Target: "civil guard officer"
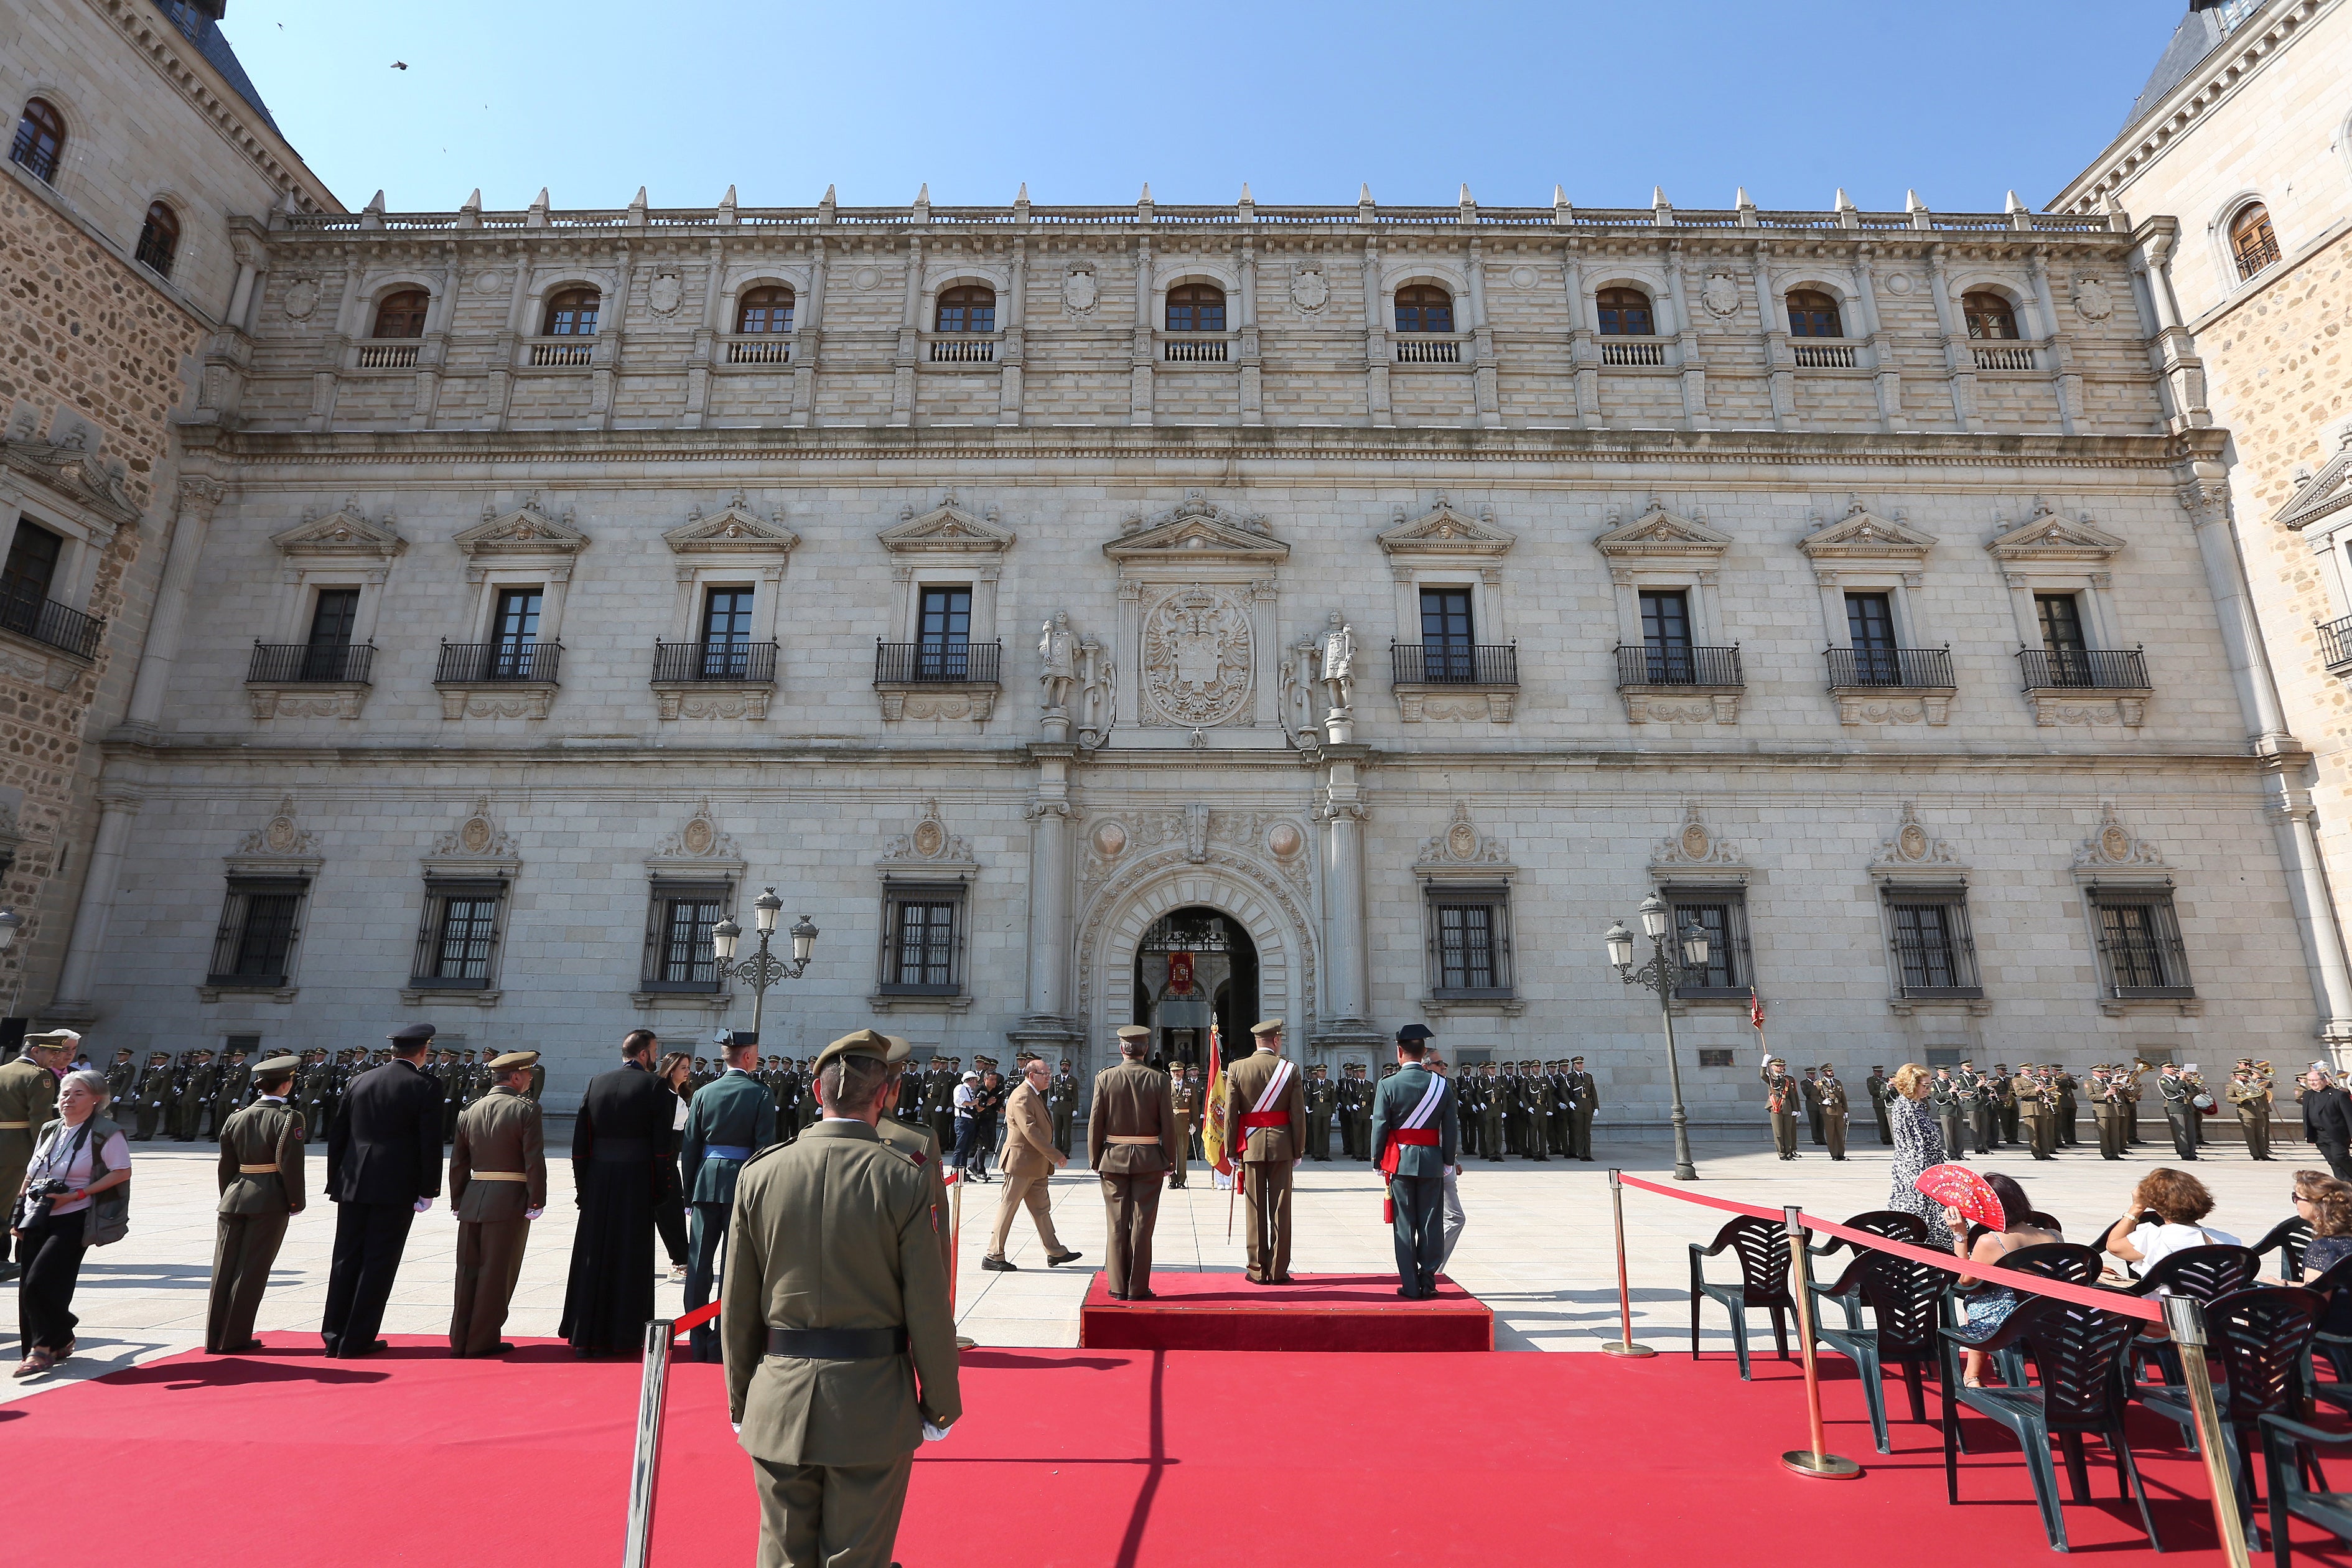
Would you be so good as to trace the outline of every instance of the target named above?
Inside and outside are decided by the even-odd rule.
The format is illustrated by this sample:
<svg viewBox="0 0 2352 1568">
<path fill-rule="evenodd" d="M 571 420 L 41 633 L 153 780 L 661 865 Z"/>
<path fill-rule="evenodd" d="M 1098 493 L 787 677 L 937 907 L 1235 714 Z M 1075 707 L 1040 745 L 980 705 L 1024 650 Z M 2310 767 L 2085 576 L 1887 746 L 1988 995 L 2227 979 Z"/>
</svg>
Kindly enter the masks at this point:
<svg viewBox="0 0 2352 1568">
<path fill-rule="evenodd" d="M 750 1072 L 758 1060 L 757 1036 L 745 1031 L 721 1039 L 723 1072 L 693 1094 L 678 1156 L 683 1190 L 689 1205 L 691 1226 L 685 1310 L 689 1312 L 707 1303 L 742 1165 L 777 1139 L 777 1119 L 772 1098 Z M 690 1350 L 694 1360 L 719 1361 L 718 1333 L 709 1323 L 690 1331 Z"/>
<path fill-rule="evenodd" d="M 304 1162 L 305 1123 L 286 1100 L 300 1061 L 297 1056 L 281 1056 L 263 1060 L 250 1071 L 257 1100 L 230 1114 L 221 1130 L 215 1250 L 209 1293 L 205 1350 L 216 1355 L 258 1349 L 253 1327 L 290 1217 L 305 1207 Z"/>
</svg>

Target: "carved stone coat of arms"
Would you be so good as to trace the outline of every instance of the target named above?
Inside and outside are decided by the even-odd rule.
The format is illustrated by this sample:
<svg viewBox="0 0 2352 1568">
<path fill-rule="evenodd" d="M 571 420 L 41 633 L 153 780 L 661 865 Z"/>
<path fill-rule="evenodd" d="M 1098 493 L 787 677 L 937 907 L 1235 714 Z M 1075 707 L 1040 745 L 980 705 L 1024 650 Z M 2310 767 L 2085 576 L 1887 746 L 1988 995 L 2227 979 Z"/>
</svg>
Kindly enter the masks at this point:
<svg viewBox="0 0 2352 1568">
<path fill-rule="evenodd" d="M 1150 710 L 1146 721 L 1202 728 L 1226 721 L 1241 711 L 1251 692 L 1253 640 L 1247 607 L 1230 593 L 1219 588 L 1195 587 L 1177 591 L 1161 599 L 1147 615 L 1142 637 L 1143 690 Z"/>
</svg>

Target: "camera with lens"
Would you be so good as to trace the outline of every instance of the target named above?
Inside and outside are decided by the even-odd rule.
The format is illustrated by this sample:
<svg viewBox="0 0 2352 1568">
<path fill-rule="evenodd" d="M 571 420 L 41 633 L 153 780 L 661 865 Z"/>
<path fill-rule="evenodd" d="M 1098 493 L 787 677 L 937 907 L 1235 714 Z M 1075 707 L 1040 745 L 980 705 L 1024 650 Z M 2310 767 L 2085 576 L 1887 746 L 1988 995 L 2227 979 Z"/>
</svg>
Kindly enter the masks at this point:
<svg viewBox="0 0 2352 1568">
<path fill-rule="evenodd" d="M 70 1194 L 71 1188 L 65 1181 L 55 1178 L 45 1178 L 29 1183 L 18 1201 L 16 1228 L 20 1230 L 47 1222 L 58 1198 Z"/>
</svg>

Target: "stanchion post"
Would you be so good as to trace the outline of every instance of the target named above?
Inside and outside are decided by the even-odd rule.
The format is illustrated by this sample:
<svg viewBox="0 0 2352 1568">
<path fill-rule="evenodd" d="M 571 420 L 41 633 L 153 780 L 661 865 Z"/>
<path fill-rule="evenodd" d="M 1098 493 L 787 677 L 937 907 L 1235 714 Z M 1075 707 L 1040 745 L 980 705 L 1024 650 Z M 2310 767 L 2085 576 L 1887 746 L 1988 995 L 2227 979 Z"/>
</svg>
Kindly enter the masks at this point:
<svg viewBox="0 0 2352 1568">
<path fill-rule="evenodd" d="M 1620 1170 L 1612 1167 L 1607 1173 L 1613 1215 L 1621 1312 L 1621 1341 L 1603 1343 L 1602 1348 L 1606 1353 L 1627 1358 L 1643 1358 L 1655 1356 L 1654 1349 L 1633 1342 L 1630 1305 L 1630 1292 L 1627 1255 L 1622 1208 L 1622 1190 Z"/>
<path fill-rule="evenodd" d="M 1801 1209 L 1791 1206 L 1784 1208 L 1784 1222 L 1790 1252 L 1790 1278 L 1795 1304 L 1810 1422 L 1810 1448 L 1783 1452 L 1782 1466 L 1795 1473 L 1818 1479 L 1855 1479 L 1862 1474 L 1861 1467 L 1850 1459 L 1827 1453 L 1814 1335 L 1810 1275 Z"/>
<path fill-rule="evenodd" d="M 2231 1568 L 2249 1568 L 2249 1552 L 2206 1357 L 2207 1336 L 2202 1304 L 2189 1297 L 2168 1295 L 2160 1297 L 2168 1328 L 2179 1352 L 2212 1496 L 2212 1509 L 2217 1531 Z"/>
<path fill-rule="evenodd" d="M 625 1568 L 648 1568 L 667 1384 L 675 1325 L 672 1320 L 653 1320 L 645 1325 L 644 1360 L 629 1496 Z"/>
<path fill-rule="evenodd" d="M 969 1177 L 959 1172 L 957 1180 L 950 1184 L 951 1217 L 951 1242 L 950 1253 L 950 1318 L 954 1321 L 958 1293 L 958 1280 L 960 1274 L 961 1237 L 961 1216 L 962 1192 Z M 957 1333 L 956 1343 L 959 1351 L 975 1348 L 977 1341 L 967 1335 Z"/>
</svg>

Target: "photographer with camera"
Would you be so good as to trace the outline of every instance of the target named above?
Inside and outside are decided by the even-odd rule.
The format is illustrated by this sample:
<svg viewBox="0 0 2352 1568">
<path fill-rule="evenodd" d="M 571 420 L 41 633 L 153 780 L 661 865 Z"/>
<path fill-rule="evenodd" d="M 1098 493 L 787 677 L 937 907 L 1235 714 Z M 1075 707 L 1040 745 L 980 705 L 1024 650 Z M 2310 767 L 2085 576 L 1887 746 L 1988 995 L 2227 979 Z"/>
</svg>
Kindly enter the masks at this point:
<svg viewBox="0 0 2352 1568">
<path fill-rule="evenodd" d="M 77 1320 L 70 1304 L 87 1248 L 119 1239 L 127 1231 L 129 1195 L 123 1188 L 132 1176 L 128 1142 L 121 1128 L 102 1112 L 110 1098 L 104 1075 L 91 1069 L 68 1072 L 58 1088 L 58 1119 L 44 1124 L 11 1212 L 10 1232 L 23 1272 L 19 1287 L 19 1342 L 25 1357 L 13 1374 L 20 1379 L 44 1374 L 71 1354 Z"/>
</svg>

